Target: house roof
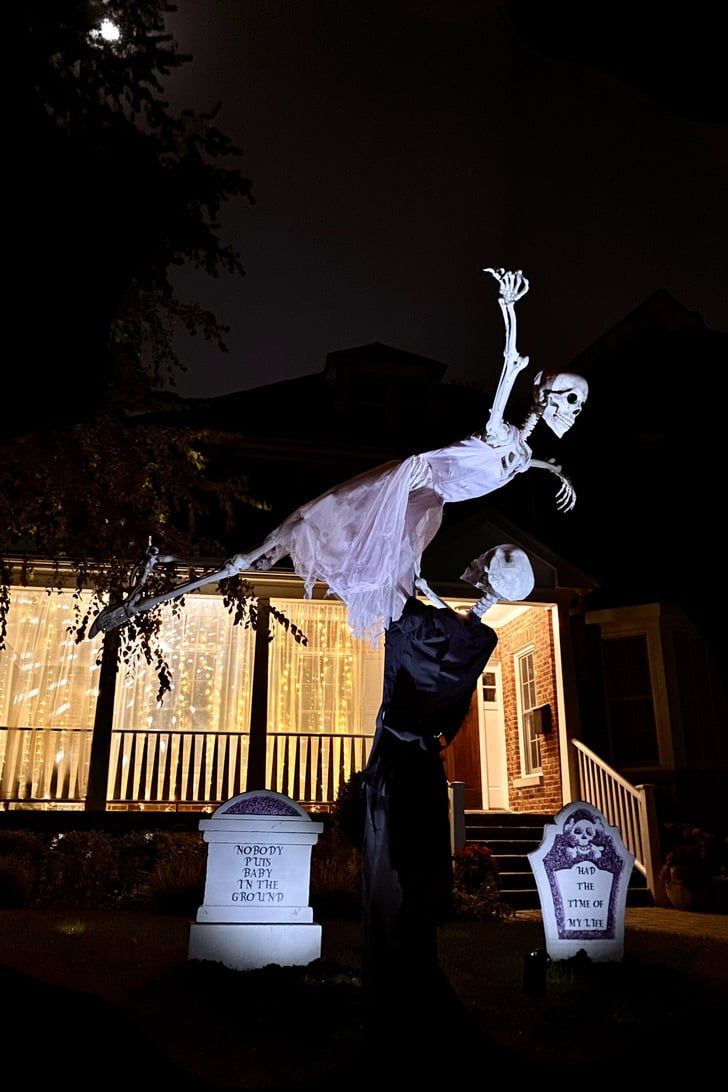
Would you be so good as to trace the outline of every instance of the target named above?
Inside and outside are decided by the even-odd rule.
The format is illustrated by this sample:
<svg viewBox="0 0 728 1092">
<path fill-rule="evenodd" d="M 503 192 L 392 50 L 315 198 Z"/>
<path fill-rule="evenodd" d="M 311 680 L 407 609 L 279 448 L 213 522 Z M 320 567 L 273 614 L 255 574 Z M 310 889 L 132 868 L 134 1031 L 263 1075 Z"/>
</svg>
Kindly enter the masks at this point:
<svg viewBox="0 0 728 1092">
<path fill-rule="evenodd" d="M 510 543 L 517 545 L 527 554 L 534 571 L 535 587 L 530 599 L 551 601 L 558 592 L 571 591 L 577 599 L 598 588 L 596 579 L 507 518 L 490 503 L 488 497 L 446 508 L 441 530 L 424 553 L 422 568 L 424 577 L 443 595 L 472 595 L 472 586 L 456 578 L 475 557 L 498 545 Z"/>
</svg>

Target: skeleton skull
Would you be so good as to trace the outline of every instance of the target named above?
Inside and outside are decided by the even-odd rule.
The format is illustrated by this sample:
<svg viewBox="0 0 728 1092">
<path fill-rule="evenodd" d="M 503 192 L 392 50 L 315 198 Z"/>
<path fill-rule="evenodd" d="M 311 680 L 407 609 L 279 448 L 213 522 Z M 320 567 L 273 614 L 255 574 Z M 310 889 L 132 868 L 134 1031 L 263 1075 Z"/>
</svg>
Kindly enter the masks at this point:
<svg viewBox="0 0 728 1092">
<path fill-rule="evenodd" d="M 572 859 L 578 857 L 588 857 L 592 859 L 597 859 L 602 856 L 603 848 L 593 843 L 598 832 L 604 829 L 602 825 L 597 819 L 594 823 L 587 818 L 572 819 L 564 826 L 564 831 L 572 845 L 566 851 Z"/>
<path fill-rule="evenodd" d="M 585 404 L 588 394 L 588 384 L 582 377 L 569 373 L 540 372 L 534 379 L 534 401 L 540 412 L 543 420 L 559 438 L 571 427 Z"/>
<path fill-rule="evenodd" d="M 525 599 L 534 588 L 534 574 L 530 561 L 523 550 L 512 544 L 503 544 L 488 551 L 472 561 L 461 577 L 481 590 L 493 594 L 498 599 L 509 601 L 517 601 Z"/>
<path fill-rule="evenodd" d="M 596 829 L 593 823 L 586 820 L 580 820 L 572 826 L 570 833 L 572 839 L 581 849 L 583 853 L 587 851 L 596 834 Z"/>
</svg>

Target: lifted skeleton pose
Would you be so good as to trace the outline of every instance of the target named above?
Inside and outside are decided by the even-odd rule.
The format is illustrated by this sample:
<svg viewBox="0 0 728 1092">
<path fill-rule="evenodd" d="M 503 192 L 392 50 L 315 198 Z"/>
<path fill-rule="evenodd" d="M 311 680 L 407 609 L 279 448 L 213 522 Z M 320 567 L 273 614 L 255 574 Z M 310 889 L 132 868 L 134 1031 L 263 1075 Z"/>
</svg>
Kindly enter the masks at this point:
<svg viewBox="0 0 728 1092">
<path fill-rule="evenodd" d="M 316 581 L 323 581 L 346 605 L 353 635 L 376 642 L 391 620 L 398 617 L 420 574 L 421 555 L 440 527 L 444 504 L 484 496 L 506 485 L 517 474 L 537 467 L 557 475 L 561 484 L 556 496 L 557 509 L 567 511 L 575 505 L 575 491 L 556 463 L 534 459 L 527 441 L 540 419 L 560 438 L 573 424 L 585 404 L 589 388 L 583 378 L 569 373 L 539 372 L 535 378 L 531 410 L 520 429 L 508 423 L 503 415 L 517 376 L 530 362 L 517 351 L 515 305 L 528 291 L 529 283 L 522 273 L 490 268 L 483 271 L 496 278 L 506 332 L 503 367 L 485 429 L 448 446 L 377 467 L 339 485 L 296 510 L 255 549 L 234 555 L 222 568 L 153 596 L 144 596 L 144 587 L 155 564 L 172 560 L 151 547 L 137 569 L 133 589 L 121 605 L 104 608 L 92 623 L 90 637 L 123 624 L 135 615 L 209 584 L 255 569 L 266 570 L 288 555 L 310 598 Z"/>
</svg>

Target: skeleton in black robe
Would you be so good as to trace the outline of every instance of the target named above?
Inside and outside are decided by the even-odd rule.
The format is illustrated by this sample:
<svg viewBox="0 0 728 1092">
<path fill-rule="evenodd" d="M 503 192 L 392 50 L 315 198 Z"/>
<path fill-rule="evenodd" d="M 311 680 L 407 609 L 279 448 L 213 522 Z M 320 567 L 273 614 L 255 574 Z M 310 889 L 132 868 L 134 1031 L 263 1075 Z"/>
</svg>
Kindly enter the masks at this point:
<svg viewBox="0 0 728 1092">
<path fill-rule="evenodd" d="M 383 695 L 370 758 L 364 773 L 365 815 L 363 867 L 364 982 L 377 1018 L 412 1016 L 421 1007 L 448 1006 L 448 985 L 438 966 L 437 929 L 448 913 L 453 881 L 447 780 L 441 753 L 461 727 L 479 678 L 498 642 L 495 631 L 481 621 L 482 615 L 497 599 L 522 600 L 533 588 L 533 573 L 524 552 L 511 545 L 498 547 L 474 561 L 463 576 L 484 591 L 483 598 L 465 615 L 444 604 L 421 580 L 419 586 L 431 600 L 429 604 L 409 596 L 400 617 L 386 629 Z"/>
</svg>

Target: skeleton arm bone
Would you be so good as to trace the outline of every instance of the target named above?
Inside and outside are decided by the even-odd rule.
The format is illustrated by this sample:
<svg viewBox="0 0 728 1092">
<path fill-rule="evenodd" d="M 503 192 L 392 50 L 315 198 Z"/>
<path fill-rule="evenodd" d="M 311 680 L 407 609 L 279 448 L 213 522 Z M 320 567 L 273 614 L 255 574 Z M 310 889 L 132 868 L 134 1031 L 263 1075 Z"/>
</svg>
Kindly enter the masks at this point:
<svg viewBox="0 0 728 1092">
<path fill-rule="evenodd" d="M 545 469 L 555 474 L 560 480 L 562 484 L 556 495 L 556 505 L 558 510 L 563 511 L 569 511 L 574 507 L 576 500 L 576 493 L 570 481 L 562 472 L 562 467 L 551 461 L 545 461 L 536 459 L 532 459 L 529 465 L 529 469 L 532 468 Z"/>
<path fill-rule="evenodd" d="M 503 365 L 499 381 L 484 433 L 485 442 L 497 447 L 508 439 L 509 431 L 504 416 L 506 405 L 512 391 L 516 376 L 529 364 L 529 358 L 520 356 L 516 347 L 516 339 L 517 325 L 515 313 L 515 303 L 529 290 L 529 282 L 520 271 L 510 272 L 488 268 L 483 271 L 491 273 L 500 285 L 499 303 L 503 317 L 506 333 Z"/>
<path fill-rule="evenodd" d="M 433 603 L 438 609 L 447 608 L 448 605 L 432 590 L 427 582 L 424 578 L 420 577 L 415 582 L 415 587 Z M 497 595 L 486 593 L 471 609 L 470 613 L 480 618 L 490 606 L 497 602 Z"/>
<path fill-rule="evenodd" d="M 415 580 L 415 587 L 425 596 L 439 609 L 446 608 L 447 604 L 432 590 L 427 582 L 423 577 L 420 577 Z"/>
</svg>

